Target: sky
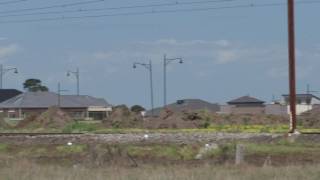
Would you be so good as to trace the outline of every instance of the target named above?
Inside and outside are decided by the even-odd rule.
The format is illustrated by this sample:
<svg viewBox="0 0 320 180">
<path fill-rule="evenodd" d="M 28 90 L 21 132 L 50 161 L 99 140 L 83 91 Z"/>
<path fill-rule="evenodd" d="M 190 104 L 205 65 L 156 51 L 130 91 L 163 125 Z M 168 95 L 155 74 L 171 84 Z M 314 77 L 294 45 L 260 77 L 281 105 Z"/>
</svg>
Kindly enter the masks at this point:
<svg viewBox="0 0 320 180">
<path fill-rule="evenodd" d="M 287 0 L 239 0 L 205 3 L 201 0 L 101 0 L 94 2 L 94 0 L 29 0 L 18 2 L 8 0 L 0 2 L 0 63 L 7 67 L 17 67 L 20 73 L 6 72 L 4 79 L 4 88 L 14 88 L 22 90 L 22 83 L 29 78 L 39 78 L 51 91 L 56 92 L 59 81 L 66 94 L 76 94 L 76 80 L 74 76 L 66 77 L 66 71 L 80 68 L 80 94 L 104 98 L 112 104 L 142 105 L 150 109 L 150 96 L 148 71 L 142 67 L 132 68 L 134 62 L 147 62 L 152 59 L 153 65 L 155 106 L 163 106 L 163 57 L 166 53 L 168 58 L 182 57 L 184 61 L 183 65 L 175 62 L 168 65 L 167 102 L 173 102 L 179 99 L 196 98 L 222 104 L 237 97 L 248 95 L 270 102 L 273 96 L 277 99 L 288 92 L 287 23 L 287 10 L 285 5 L 243 8 L 220 8 L 232 6 L 271 3 L 285 3 Z M 320 25 L 318 20 L 320 16 L 320 3 L 296 4 L 297 92 L 305 93 L 307 84 L 311 84 L 311 89 L 320 92 L 320 52 Z M 169 10 L 203 8 L 218 8 L 207 11 L 195 11 L 163 13 L 156 13 Z M 65 12 L 66 11 L 106 8 L 102 11 Z M 100 18 L 80 18 L 68 19 L 68 17 L 92 16 L 108 15 Z M 158 5 L 153 7 L 137 8 L 123 8 L 128 7 Z M 155 12 L 136 15 L 132 14 L 141 12 Z M 68 3 L 69 6 L 54 6 Z M 56 18 L 59 20 L 49 20 L 45 18 Z M 85 2 L 88 4 L 74 4 Z M 172 4 L 167 6 L 158 4 Z M 41 20 L 34 22 L 29 20 Z M 300 0 L 305 2 L 311 0 Z"/>
</svg>

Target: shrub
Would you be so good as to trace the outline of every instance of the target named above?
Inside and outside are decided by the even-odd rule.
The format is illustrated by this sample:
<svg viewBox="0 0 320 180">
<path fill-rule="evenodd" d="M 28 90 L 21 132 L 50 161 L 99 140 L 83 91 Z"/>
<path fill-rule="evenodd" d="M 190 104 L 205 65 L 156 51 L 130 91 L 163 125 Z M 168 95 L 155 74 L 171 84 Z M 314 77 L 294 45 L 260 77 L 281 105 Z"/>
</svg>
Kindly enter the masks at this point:
<svg viewBox="0 0 320 180">
<path fill-rule="evenodd" d="M 133 112 L 138 113 L 139 113 L 146 110 L 145 108 L 139 105 L 135 105 L 133 106 L 132 106 L 130 110 Z"/>
</svg>

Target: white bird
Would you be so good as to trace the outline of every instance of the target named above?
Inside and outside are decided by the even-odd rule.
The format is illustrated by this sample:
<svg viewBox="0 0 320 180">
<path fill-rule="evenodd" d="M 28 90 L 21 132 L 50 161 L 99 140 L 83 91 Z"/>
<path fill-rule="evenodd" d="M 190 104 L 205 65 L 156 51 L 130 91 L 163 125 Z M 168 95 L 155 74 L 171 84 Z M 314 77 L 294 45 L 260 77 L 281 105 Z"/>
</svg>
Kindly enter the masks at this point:
<svg viewBox="0 0 320 180">
<path fill-rule="evenodd" d="M 67 144 L 68 146 L 72 146 L 72 142 L 68 142 Z"/>
<path fill-rule="evenodd" d="M 144 136 L 144 139 L 148 139 L 149 137 L 148 133 L 147 135 L 146 133 Z"/>
</svg>

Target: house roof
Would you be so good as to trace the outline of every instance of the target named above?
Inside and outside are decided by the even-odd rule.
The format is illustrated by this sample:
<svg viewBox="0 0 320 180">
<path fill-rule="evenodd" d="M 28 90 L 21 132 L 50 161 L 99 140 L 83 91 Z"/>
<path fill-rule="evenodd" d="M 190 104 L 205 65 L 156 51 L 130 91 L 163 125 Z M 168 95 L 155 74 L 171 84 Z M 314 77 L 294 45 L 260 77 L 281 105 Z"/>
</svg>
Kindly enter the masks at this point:
<svg viewBox="0 0 320 180">
<path fill-rule="evenodd" d="M 7 100 L 18 95 L 22 93 L 21 91 L 14 89 L 0 89 L 0 102 L 6 101 Z"/>
<path fill-rule="evenodd" d="M 1 103 L 0 104 L 0 108 L 47 108 L 53 106 L 57 106 L 58 104 L 58 94 L 51 92 L 27 92 L 16 96 Z M 111 106 L 103 99 L 96 98 L 89 96 L 81 96 L 65 95 L 61 95 L 60 98 L 60 107 L 65 108 L 86 108 L 92 106 L 101 106 L 106 107 Z"/>
<path fill-rule="evenodd" d="M 304 99 L 311 98 L 309 99 L 314 98 L 320 100 L 320 98 L 312 94 L 296 94 L 296 97 L 299 98 L 306 98 Z M 287 94 L 286 94 L 282 96 L 285 98 L 289 98 L 291 96 Z"/>
<path fill-rule="evenodd" d="M 209 102 L 199 99 L 184 99 L 182 100 L 178 100 L 177 102 L 167 105 L 167 108 L 171 110 L 172 111 L 177 112 L 185 110 L 199 110 L 206 109 L 214 112 L 218 112 L 220 110 L 220 106 L 217 104 L 213 104 Z M 158 116 L 163 109 L 163 107 L 159 107 L 154 109 L 154 115 Z M 150 110 L 145 114 L 150 115 L 151 115 L 151 110 Z"/>
<path fill-rule="evenodd" d="M 265 102 L 256 98 L 248 96 L 242 96 L 242 97 L 232 100 L 226 103 L 231 104 L 261 104 L 265 103 Z"/>
</svg>

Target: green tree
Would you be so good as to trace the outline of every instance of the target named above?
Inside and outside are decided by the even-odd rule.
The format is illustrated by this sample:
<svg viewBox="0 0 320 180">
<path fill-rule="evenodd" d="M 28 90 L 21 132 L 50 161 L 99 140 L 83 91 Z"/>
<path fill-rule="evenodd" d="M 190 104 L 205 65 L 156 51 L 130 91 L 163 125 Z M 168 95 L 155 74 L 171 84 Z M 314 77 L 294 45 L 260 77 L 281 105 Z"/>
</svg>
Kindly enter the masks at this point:
<svg viewBox="0 0 320 180">
<path fill-rule="evenodd" d="M 132 106 L 130 110 L 133 112 L 138 113 L 143 112 L 141 111 L 146 111 L 144 110 L 146 109 L 139 105 L 136 105 Z"/>
<path fill-rule="evenodd" d="M 50 90 L 45 86 L 43 85 L 42 84 L 41 80 L 37 79 L 27 79 L 23 84 L 23 88 L 27 91 L 32 92 L 36 92 L 40 91 L 45 92 Z"/>
</svg>

